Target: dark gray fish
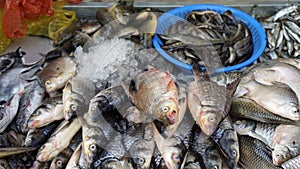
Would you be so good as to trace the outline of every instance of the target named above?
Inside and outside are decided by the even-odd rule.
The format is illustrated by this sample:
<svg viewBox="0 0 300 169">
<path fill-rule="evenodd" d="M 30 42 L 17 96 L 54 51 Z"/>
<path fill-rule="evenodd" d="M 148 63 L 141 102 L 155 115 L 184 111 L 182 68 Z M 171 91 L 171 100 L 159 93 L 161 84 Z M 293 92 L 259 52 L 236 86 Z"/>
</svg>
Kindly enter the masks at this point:
<svg viewBox="0 0 300 169">
<path fill-rule="evenodd" d="M 45 95 L 45 91 L 44 90 L 38 82 L 39 81 L 33 81 L 27 86 L 26 86 L 24 90 L 26 90 L 25 94 L 21 97 L 19 108 L 16 120 L 16 126 L 19 132 L 25 133 L 28 132 L 29 129 L 27 124 L 31 114 L 33 113 L 36 108 L 40 105 L 43 100 Z"/>
<path fill-rule="evenodd" d="M 235 117 L 244 118 L 258 121 L 260 122 L 278 124 L 296 124 L 296 122 L 292 120 L 282 117 L 271 112 L 259 105 L 255 102 L 253 100 L 242 98 L 234 98 L 232 101 L 230 112 L 230 116 L 231 115 Z"/>
<path fill-rule="evenodd" d="M 66 165 L 67 165 L 68 161 L 71 156 L 73 152 L 73 150 L 69 148 L 64 149 L 61 153 L 60 153 L 52 160 L 50 165 L 50 169 L 65 169 Z"/>
<path fill-rule="evenodd" d="M 277 167 L 273 164 L 271 154 L 271 150 L 264 143 L 257 139 L 247 136 L 239 136 L 240 152 L 240 156 L 239 165 L 244 169 L 256 169 L 260 168 L 267 169 L 277 169 Z"/>
<path fill-rule="evenodd" d="M 211 137 L 217 144 L 221 150 L 221 151 L 225 157 L 228 165 L 229 165 L 230 168 L 236 168 L 237 164 L 239 160 L 240 155 L 239 150 L 239 145 L 237 133 L 233 126 L 231 119 L 228 115 L 219 125 L 219 127 L 217 130 Z"/>
</svg>

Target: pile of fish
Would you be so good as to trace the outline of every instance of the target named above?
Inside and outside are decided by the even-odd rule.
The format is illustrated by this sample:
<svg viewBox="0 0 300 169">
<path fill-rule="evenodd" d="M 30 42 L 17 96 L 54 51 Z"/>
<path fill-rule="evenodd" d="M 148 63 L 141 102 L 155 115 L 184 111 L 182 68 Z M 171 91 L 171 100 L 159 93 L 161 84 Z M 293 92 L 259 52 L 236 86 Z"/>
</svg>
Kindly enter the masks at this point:
<svg viewBox="0 0 300 169">
<path fill-rule="evenodd" d="M 238 134 L 252 141 L 244 143 L 245 139 L 240 141 L 240 163 L 243 168 L 272 168 L 281 167 L 285 169 L 294 169 L 299 168 L 300 142 L 300 133 L 299 127 L 300 113 L 299 100 L 300 96 L 298 83 L 300 82 L 300 59 L 276 59 L 259 63 L 249 68 L 244 74 L 240 81 L 233 98 L 230 113 L 235 118 L 234 127 Z M 251 143 L 252 149 L 246 150 L 243 145 Z"/>
<path fill-rule="evenodd" d="M 32 169 L 47 168 L 85 169 L 106 168 L 177 169 L 181 168 L 188 169 L 254 169 L 261 168 L 280 169 L 298 169 L 300 164 L 300 116 L 299 105 L 300 59 L 278 59 L 257 63 L 243 72 L 211 73 L 224 62 L 207 56 L 216 56 L 214 51 L 209 48 L 197 48 L 196 52 L 202 51 L 203 63 L 193 64 L 193 76 L 185 75 L 167 68 L 164 60 L 152 61 L 151 66 L 140 63 L 146 55 L 139 56 L 137 72 L 126 75 L 116 75 L 117 83 L 108 82 L 98 82 L 105 85 L 98 87 L 96 82 L 85 76 L 80 76 L 77 59 L 73 54 L 78 45 L 87 49 L 97 43 L 95 37 L 102 36 L 109 40 L 115 35 L 126 40 L 134 41 L 137 47 L 147 49 L 152 45 L 149 39 L 153 36 L 154 30 L 142 30 L 149 24 L 157 24 L 155 13 L 147 9 L 138 12 L 130 5 L 120 2 L 112 7 L 97 12 L 97 20 L 89 20 L 76 23 L 59 34 L 55 42 L 57 48 L 45 55 L 43 59 L 29 65 L 25 63 L 23 58 L 26 53 L 19 48 L 14 52 L 3 54 L 0 59 L 0 168 L 28 168 Z M 237 24 L 235 31 L 248 30 L 241 22 L 236 21 L 228 11 L 225 16 L 232 22 L 225 24 L 231 27 Z M 194 11 L 188 18 L 198 23 L 199 17 L 205 19 L 199 11 Z M 240 33 L 235 32 L 233 37 L 240 39 Z M 201 69 L 203 65 L 209 65 L 206 72 Z M 245 32 L 237 44 L 245 39 Z M 127 31 L 116 33 L 118 29 Z M 132 22 L 141 24 L 132 26 Z M 90 31 L 84 29 L 87 24 Z M 203 16 L 208 15 L 205 10 Z M 224 38 L 231 38 L 228 34 Z M 72 49 L 66 46 L 73 45 Z M 253 43 L 249 41 L 246 46 Z M 208 16 L 212 19 L 211 12 Z"/>
<path fill-rule="evenodd" d="M 192 48 L 205 47 L 209 47 L 216 52 L 224 66 L 234 65 L 244 61 L 251 57 L 253 50 L 253 45 L 251 33 L 246 24 L 236 19 L 230 10 L 227 11 L 222 14 L 209 10 L 204 10 L 202 11 L 192 11 L 185 16 L 185 20 L 180 20 L 173 25 L 168 29 L 160 37 L 164 42 L 162 47 L 171 56 L 185 63 L 190 64 L 199 63 L 204 66 L 204 63 L 200 54 L 196 53 Z"/>
<path fill-rule="evenodd" d="M 299 21 L 300 19 L 299 6 L 295 5 L 291 5 L 293 6 L 288 6 L 282 9 L 276 13 L 272 16 L 264 19 L 261 19 L 260 22 L 264 28 L 266 32 L 267 38 L 267 45 L 264 53 L 264 57 L 259 58 L 262 60 L 268 59 L 285 58 L 298 58 L 300 55 L 300 32 Z"/>
</svg>

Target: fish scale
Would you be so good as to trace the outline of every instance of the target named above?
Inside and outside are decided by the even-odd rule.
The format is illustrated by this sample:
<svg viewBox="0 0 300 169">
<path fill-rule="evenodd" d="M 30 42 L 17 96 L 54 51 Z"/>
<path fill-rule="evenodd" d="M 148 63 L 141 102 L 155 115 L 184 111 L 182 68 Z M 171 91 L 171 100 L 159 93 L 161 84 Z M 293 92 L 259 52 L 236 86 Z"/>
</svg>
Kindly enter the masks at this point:
<svg viewBox="0 0 300 169">
<path fill-rule="evenodd" d="M 300 167 L 300 155 L 297 156 L 285 162 L 281 165 L 284 169 L 299 169 Z"/>
</svg>

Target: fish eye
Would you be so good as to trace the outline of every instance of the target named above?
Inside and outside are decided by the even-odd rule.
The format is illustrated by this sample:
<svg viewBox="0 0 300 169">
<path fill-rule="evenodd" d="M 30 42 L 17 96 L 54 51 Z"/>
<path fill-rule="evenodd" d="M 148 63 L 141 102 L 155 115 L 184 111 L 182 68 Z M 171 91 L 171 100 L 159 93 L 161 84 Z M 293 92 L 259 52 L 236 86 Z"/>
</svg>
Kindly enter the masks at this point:
<svg viewBox="0 0 300 169">
<path fill-rule="evenodd" d="M 76 111 L 77 110 L 77 106 L 73 104 L 70 106 L 70 107 L 72 111 Z"/>
<path fill-rule="evenodd" d="M 146 161 L 142 158 L 138 158 L 138 163 L 140 164 L 142 164 Z"/>
<path fill-rule="evenodd" d="M 29 137 L 26 142 L 29 143 L 33 142 L 32 141 L 31 137 L 30 139 Z"/>
<path fill-rule="evenodd" d="M 96 146 L 97 145 L 94 144 L 90 145 L 89 149 L 92 151 L 95 151 L 96 150 Z"/>
<path fill-rule="evenodd" d="M 219 169 L 219 167 L 215 165 L 214 167 L 213 165 L 213 169 Z"/>
<path fill-rule="evenodd" d="M 239 120 L 238 119 L 235 123 L 236 125 L 240 125 L 242 122 Z"/>
<path fill-rule="evenodd" d="M 232 150 L 232 155 L 235 157 L 237 154 L 236 150 Z"/>
<path fill-rule="evenodd" d="M 6 167 L 5 164 L 6 163 L 0 162 L 0 166 L 2 167 Z"/>
<path fill-rule="evenodd" d="M 210 117 L 209 116 L 208 121 L 213 122 L 215 121 L 215 117 Z"/>
<path fill-rule="evenodd" d="M 46 80 L 48 81 L 45 81 L 45 86 L 47 86 L 51 85 L 51 81 L 50 80 Z"/>
<path fill-rule="evenodd" d="M 57 160 L 56 164 L 57 166 L 61 166 L 62 165 L 62 161 L 61 160 Z"/>
<path fill-rule="evenodd" d="M 32 115 L 37 116 L 41 114 L 41 111 L 39 110 L 37 110 L 33 112 Z"/>
<path fill-rule="evenodd" d="M 171 109 L 167 106 L 166 106 L 165 107 L 164 106 L 162 110 L 164 111 L 162 112 L 167 112 Z"/>
<path fill-rule="evenodd" d="M 180 161 L 180 156 L 178 154 L 174 154 L 172 155 L 172 159 L 175 163 L 179 163 Z"/>
<path fill-rule="evenodd" d="M 40 150 L 43 150 L 45 147 L 45 145 L 44 145 L 40 147 Z"/>
</svg>

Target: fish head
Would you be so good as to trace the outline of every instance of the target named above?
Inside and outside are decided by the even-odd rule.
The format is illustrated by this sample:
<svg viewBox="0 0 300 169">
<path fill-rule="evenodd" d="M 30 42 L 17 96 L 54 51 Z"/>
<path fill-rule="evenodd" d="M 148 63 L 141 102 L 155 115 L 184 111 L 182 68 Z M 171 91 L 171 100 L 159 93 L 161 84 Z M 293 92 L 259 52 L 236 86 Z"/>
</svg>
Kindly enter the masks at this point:
<svg viewBox="0 0 300 169">
<path fill-rule="evenodd" d="M 79 112 L 81 108 L 85 103 L 83 97 L 79 97 L 81 96 L 77 94 L 73 94 L 73 93 L 69 95 L 70 96 L 66 98 L 63 102 L 63 111 L 65 120 L 68 120 L 77 113 L 79 113 Z"/>
<path fill-rule="evenodd" d="M 28 121 L 28 127 L 31 128 L 37 128 L 43 126 L 47 124 L 49 119 L 50 119 L 51 115 L 53 112 L 54 106 L 50 104 L 44 105 L 44 104 L 40 106 L 35 110 L 33 112 L 30 116 L 29 120 Z"/>
<path fill-rule="evenodd" d="M 222 160 L 219 153 L 216 149 L 212 149 L 214 150 L 208 150 L 211 151 L 206 154 L 208 154 L 207 158 L 208 159 L 203 161 L 206 167 L 206 168 L 211 169 L 222 169 Z"/>
<path fill-rule="evenodd" d="M 288 102 L 290 103 L 287 103 L 283 105 L 285 112 L 287 112 L 288 116 L 292 118 L 291 119 L 295 120 L 296 121 L 300 120 L 300 114 L 299 105 L 296 103 Z"/>
<path fill-rule="evenodd" d="M 236 168 L 237 164 L 239 160 L 240 155 L 239 154 L 239 146 L 237 134 L 234 130 L 228 130 L 223 136 L 221 140 L 220 138 L 220 144 L 223 145 L 224 148 L 223 149 L 224 153 L 229 161 L 228 162 L 229 167 L 232 168 Z"/>
<path fill-rule="evenodd" d="M 155 145 L 154 140 L 146 140 L 142 139 L 138 141 L 132 146 L 130 150 L 130 154 L 132 155 L 133 161 L 136 166 L 136 168 L 143 169 L 147 169 L 150 167 L 152 156 L 154 149 Z"/>
<path fill-rule="evenodd" d="M 111 158 L 109 159 L 104 161 L 102 165 L 101 163 L 101 167 L 111 169 L 109 168 L 114 169 L 122 169 L 124 168 L 121 162 L 121 161 L 118 160 L 113 158 Z"/>
<path fill-rule="evenodd" d="M 163 147 L 165 147 L 164 151 L 161 152 L 161 153 L 166 164 L 167 168 L 172 169 L 179 169 L 182 165 L 185 159 L 185 157 L 187 150 L 184 144 L 178 139 L 174 137 L 172 137 L 164 144 L 167 144 Z"/>
<path fill-rule="evenodd" d="M 200 110 L 200 114 L 199 119 L 196 120 L 196 122 L 200 127 L 204 134 L 208 136 L 212 135 L 216 130 L 218 126 L 218 125 L 222 119 L 222 115 L 221 115 L 217 112 L 213 110 L 214 111 L 208 111 Z"/>
<path fill-rule="evenodd" d="M 66 161 L 69 159 L 65 158 L 59 156 L 57 157 L 56 157 L 52 160 L 50 165 L 50 169 L 63 169 L 65 164 L 69 161 Z"/>
<path fill-rule="evenodd" d="M 45 79 L 43 83 L 43 87 L 44 86 L 47 93 L 51 93 L 54 92 L 59 89 L 58 83 L 59 83 L 58 79 L 55 77 L 50 77 L 46 79 Z"/>
<path fill-rule="evenodd" d="M 41 149 L 39 149 L 37 154 L 36 159 L 41 162 L 47 162 L 53 159 L 55 157 L 52 155 L 57 154 L 57 150 L 58 151 L 55 146 L 55 145 L 51 140 L 51 138 L 50 138 L 47 143 L 46 143 L 39 148 Z"/>
<path fill-rule="evenodd" d="M 237 132 L 238 133 L 241 135 L 247 134 L 248 133 L 252 131 L 253 127 L 255 127 L 253 122 L 253 125 L 249 122 L 245 120 L 238 120 L 234 122 L 233 126 L 234 128 Z"/>
<path fill-rule="evenodd" d="M 0 169 L 10 169 L 11 168 L 7 161 L 4 159 L 0 159 Z"/>
<path fill-rule="evenodd" d="M 157 108 L 154 112 L 154 114 L 158 114 L 158 120 L 162 122 L 162 123 L 169 124 L 173 124 L 177 122 L 179 116 L 179 112 L 178 101 L 174 98 L 167 98 L 167 99 L 160 102 L 156 105 L 154 105 L 154 110 L 156 106 Z"/>
<path fill-rule="evenodd" d="M 277 166 L 279 166 L 286 161 L 291 158 L 291 156 L 289 150 L 286 146 L 280 144 L 276 144 L 273 151 L 272 152 L 272 157 L 273 163 Z"/>
</svg>

